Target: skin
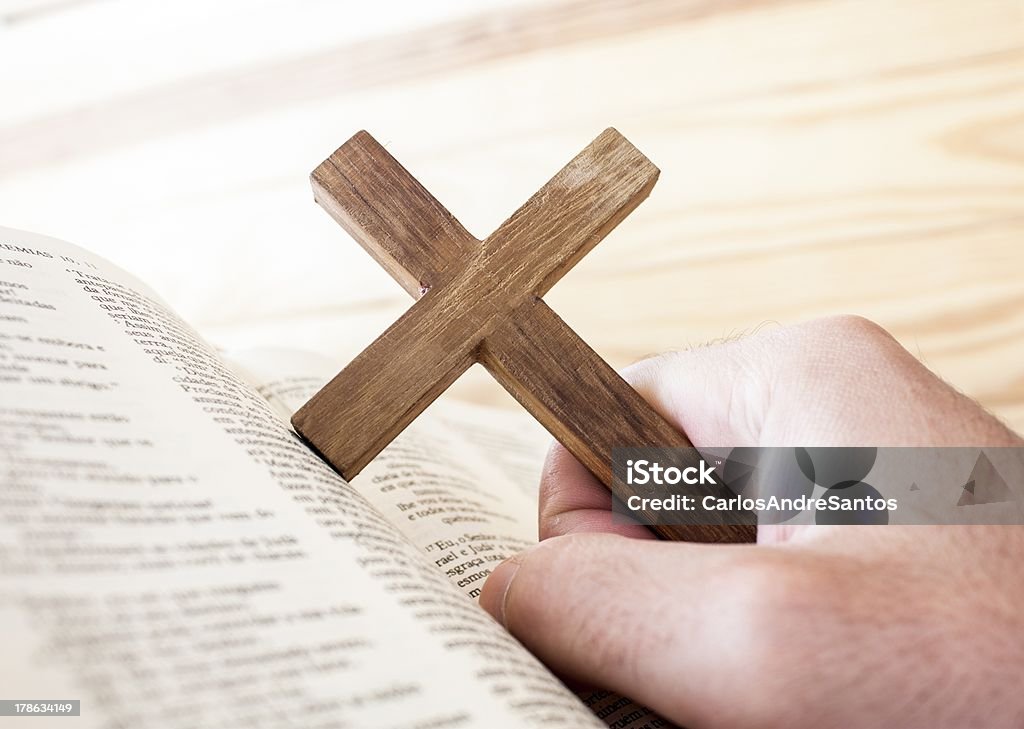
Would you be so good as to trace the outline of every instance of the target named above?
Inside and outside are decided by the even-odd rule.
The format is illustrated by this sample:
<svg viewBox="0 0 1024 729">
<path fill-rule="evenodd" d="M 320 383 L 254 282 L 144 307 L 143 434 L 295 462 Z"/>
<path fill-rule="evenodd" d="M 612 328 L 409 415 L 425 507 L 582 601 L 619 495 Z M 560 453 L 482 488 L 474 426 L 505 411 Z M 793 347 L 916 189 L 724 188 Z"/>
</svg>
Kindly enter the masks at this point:
<svg viewBox="0 0 1024 729">
<path fill-rule="evenodd" d="M 559 445 L 548 456 L 541 483 L 540 544 L 500 565 L 484 586 L 480 604 L 565 679 L 619 691 L 692 729 L 723 727 L 843 727 L 1011 727 L 1024 725 L 1024 569 L 1024 526 L 859 526 L 761 527 L 757 545 L 701 545 L 658 541 L 643 527 L 612 524 L 609 493 Z M 630 367 L 623 376 L 698 446 L 1021 446 L 1024 441 L 989 413 L 934 375 L 877 325 L 858 317 L 838 317 L 775 330 L 694 351 L 662 355 Z"/>
</svg>

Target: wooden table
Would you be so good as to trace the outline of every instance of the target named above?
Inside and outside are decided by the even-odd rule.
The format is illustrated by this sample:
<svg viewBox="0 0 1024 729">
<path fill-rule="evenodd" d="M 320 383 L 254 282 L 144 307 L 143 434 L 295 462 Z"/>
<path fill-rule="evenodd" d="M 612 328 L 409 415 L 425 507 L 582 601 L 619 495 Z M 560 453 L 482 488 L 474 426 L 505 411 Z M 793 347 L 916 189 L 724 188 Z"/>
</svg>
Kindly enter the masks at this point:
<svg viewBox="0 0 1024 729">
<path fill-rule="evenodd" d="M 1020 0 L 682 0 L 440 1 L 405 5 L 298 1 L 0 0 L 0 221 L 77 241 L 142 275 L 210 339 L 227 346 L 274 345 L 327 350 L 342 363 L 407 308 L 406 295 L 312 202 L 306 175 L 359 127 L 369 129 L 472 230 L 483 236 L 604 127 L 617 126 L 664 171 L 652 197 L 547 295 L 552 306 L 615 366 L 645 355 L 838 312 L 856 312 L 881 322 L 928 365 L 1019 428 L 1024 428 L 1024 3 Z M 488 377 L 470 377 L 455 392 L 466 399 L 503 402 L 508 398 Z"/>
</svg>

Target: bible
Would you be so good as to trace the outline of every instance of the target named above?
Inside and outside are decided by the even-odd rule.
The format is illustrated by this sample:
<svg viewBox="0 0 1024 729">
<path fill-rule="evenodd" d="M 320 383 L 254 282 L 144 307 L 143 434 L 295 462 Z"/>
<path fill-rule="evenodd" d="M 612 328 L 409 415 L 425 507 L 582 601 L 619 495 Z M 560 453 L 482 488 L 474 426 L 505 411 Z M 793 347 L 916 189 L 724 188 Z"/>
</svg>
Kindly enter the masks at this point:
<svg viewBox="0 0 1024 729">
<path fill-rule="evenodd" d="M 604 691 L 573 692 L 477 606 L 475 599 L 492 567 L 536 540 L 537 478 L 548 437 L 526 414 L 444 400 L 433 405 L 357 477 L 347 482 L 304 445 L 288 424 L 290 416 L 334 373 L 337 364 L 315 354 L 271 348 L 227 353 L 212 347 L 141 281 L 83 248 L 40 235 L 0 228 L 0 462 L 3 515 L 0 549 L 0 619 L 5 628 L 1 699 L 80 700 L 80 717 L 37 717 L 33 726 L 144 727 L 432 727 L 610 726 L 628 729 L 668 726 L 664 720 L 627 699 Z"/>
</svg>

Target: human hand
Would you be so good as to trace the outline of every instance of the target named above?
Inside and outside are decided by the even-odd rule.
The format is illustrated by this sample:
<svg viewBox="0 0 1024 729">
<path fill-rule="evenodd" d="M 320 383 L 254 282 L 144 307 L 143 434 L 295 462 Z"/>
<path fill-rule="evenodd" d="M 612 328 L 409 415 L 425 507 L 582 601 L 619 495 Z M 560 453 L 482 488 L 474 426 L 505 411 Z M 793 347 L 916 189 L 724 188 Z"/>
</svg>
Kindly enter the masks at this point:
<svg viewBox="0 0 1024 729">
<path fill-rule="evenodd" d="M 557 444 L 549 454 L 541 484 L 540 544 L 498 567 L 484 586 L 480 603 L 553 669 L 568 678 L 620 692 L 693 729 L 704 727 L 1010 727 L 1024 724 L 1024 700 L 1016 680 L 1024 673 L 1024 529 L 1014 526 L 859 526 L 760 527 L 758 545 L 702 545 L 656 541 L 646 528 L 613 523 L 609 492 Z M 1024 442 L 978 405 L 936 377 L 879 327 L 857 317 L 839 317 L 767 332 L 733 342 L 647 360 L 626 370 L 624 377 L 698 446 L 1019 446 Z"/>
</svg>

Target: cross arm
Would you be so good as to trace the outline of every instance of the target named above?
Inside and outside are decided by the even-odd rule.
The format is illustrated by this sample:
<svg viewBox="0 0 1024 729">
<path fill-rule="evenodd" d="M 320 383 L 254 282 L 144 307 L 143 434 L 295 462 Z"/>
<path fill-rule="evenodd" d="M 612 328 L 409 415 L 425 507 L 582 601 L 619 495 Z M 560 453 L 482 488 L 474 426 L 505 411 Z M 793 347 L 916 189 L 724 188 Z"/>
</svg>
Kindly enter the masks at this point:
<svg viewBox="0 0 1024 729">
<path fill-rule="evenodd" d="M 491 374 L 589 470 L 624 502 L 632 493 L 615 491 L 620 485 L 612 476 L 612 448 L 634 446 L 693 448 L 688 438 L 674 428 L 540 299 L 532 298 L 523 303 L 506 321 L 505 325 L 492 332 L 483 342 L 479 358 Z M 679 540 L 710 542 L 747 542 L 756 540 L 756 526 L 752 520 L 746 524 L 707 524 L 714 512 L 703 514 L 699 525 L 656 525 L 652 527 L 661 537 Z M 656 515 L 648 514 L 653 524 Z"/>
<path fill-rule="evenodd" d="M 466 307 L 452 287 L 444 286 L 429 292 L 353 360 L 292 416 L 292 424 L 299 433 L 346 478 L 352 478 L 474 362 L 485 321 L 478 311 Z"/>
<path fill-rule="evenodd" d="M 481 244 L 413 176 L 365 130 L 355 134 L 312 172 L 311 179 L 315 200 L 415 299 L 440 282 L 445 268 L 475 254 Z"/>
<path fill-rule="evenodd" d="M 527 295 L 542 296 L 640 204 L 650 194 L 661 172 L 654 164 L 613 127 L 604 131 L 550 179 L 482 243 L 489 270 L 496 272 L 515 289 L 513 295 L 520 299 Z"/>
</svg>

